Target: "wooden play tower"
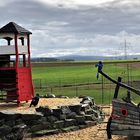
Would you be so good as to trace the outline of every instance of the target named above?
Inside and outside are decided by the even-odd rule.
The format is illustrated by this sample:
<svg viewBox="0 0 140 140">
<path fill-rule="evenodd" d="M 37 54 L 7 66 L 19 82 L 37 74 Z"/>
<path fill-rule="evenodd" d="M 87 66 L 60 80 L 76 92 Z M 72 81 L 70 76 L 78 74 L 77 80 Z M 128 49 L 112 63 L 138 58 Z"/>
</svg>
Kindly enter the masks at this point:
<svg viewBox="0 0 140 140">
<path fill-rule="evenodd" d="M 12 101 L 16 101 L 18 104 L 22 101 L 26 101 L 30 100 L 34 96 L 34 92 L 32 78 L 31 70 L 30 53 L 30 36 L 31 32 L 27 30 L 13 22 L 11 22 L 1 28 L 0 29 L 0 92 L 1 90 L 0 99 L 2 99 L 6 100 L 6 102 Z"/>
</svg>

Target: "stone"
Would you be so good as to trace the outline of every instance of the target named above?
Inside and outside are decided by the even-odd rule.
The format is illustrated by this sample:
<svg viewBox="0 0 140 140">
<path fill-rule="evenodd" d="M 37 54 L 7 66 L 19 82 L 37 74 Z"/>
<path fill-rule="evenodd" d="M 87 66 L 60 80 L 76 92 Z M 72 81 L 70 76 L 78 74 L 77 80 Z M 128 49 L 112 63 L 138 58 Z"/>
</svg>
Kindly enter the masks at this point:
<svg viewBox="0 0 140 140">
<path fill-rule="evenodd" d="M 84 112 L 87 110 L 91 109 L 90 105 L 88 104 L 82 104 L 81 111 L 85 111 Z"/>
<path fill-rule="evenodd" d="M 79 125 L 79 128 L 82 129 L 87 128 L 86 122 L 84 125 Z"/>
<path fill-rule="evenodd" d="M 35 132 L 41 130 L 47 129 L 51 129 L 52 127 L 52 126 L 49 122 L 45 122 L 42 124 L 35 125 L 30 128 L 30 132 Z"/>
<path fill-rule="evenodd" d="M 7 125 L 11 127 L 15 126 L 15 120 L 8 120 L 10 121 L 5 121 L 5 125 Z"/>
<path fill-rule="evenodd" d="M 89 109 L 84 112 L 87 114 L 93 114 L 94 113 L 93 109 Z"/>
<path fill-rule="evenodd" d="M 67 106 L 63 106 L 59 107 L 61 108 L 63 114 L 67 114 L 71 113 L 71 111 L 69 107 Z"/>
<path fill-rule="evenodd" d="M 45 98 L 55 98 L 56 96 L 54 94 L 50 93 L 46 95 L 48 96 Z"/>
<path fill-rule="evenodd" d="M 57 129 L 53 129 L 49 130 L 44 130 L 38 131 L 32 134 L 33 137 L 37 136 L 41 136 L 48 135 L 55 134 L 59 133 L 59 130 Z"/>
<path fill-rule="evenodd" d="M 88 127 L 96 125 L 98 123 L 95 121 L 85 121 L 85 122 L 87 126 Z"/>
<path fill-rule="evenodd" d="M 99 112 L 98 110 L 93 110 L 93 114 L 97 117 L 98 117 L 100 113 Z"/>
<path fill-rule="evenodd" d="M 42 115 L 38 114 L 22 114 L 22 119 L 23 121 L 27 121 L 36 120 L 36 121 L 40 119 L 41 119 Z"/>
<path fill-rule="evenodd" d="M 84 111 L 80 111 L 78 115 L 85 116 L 85 112 Z"/>
<path fill-rule="evenodd" d="M 61 114 L 59 117 L 60 120 L 65 120 L 67 115 L 65 114 Z"/>
<path fill-rule="evenodd" d="M 15 135 L 14 133 L 10 133 L 5 136 L 3 136 L 2 135 L 1 140 L 18 140 Z"/>
<path fill-rule="evenodd" d="M 52 115 L 50 116 L 48 116 L 47 119 L 50 123 L 55 123 L 53 122 L 58 121 L 58 118 Z"/>
<path fill-rule="evenodd" d="M 8 134 L 12 131 L 12 128 L 11 127 L 7 125 L 4 125 L 0 127 L 0 138 L 2 136 L 6 136 Z"/>
<path fill-rule="evenodd" d="M 18 139 L 16 140 L 22 140 L 25 135 L 27 132 L 27 126 L 23 124 L 19 125 L 17 125 L 12 128 L 12 132 L 14 135 L 14 140 Z"/>
<path fill-rule="evenodd" d="M 59 120 L 61 121 L 57 121 L 54 123 L 55 127 L 60 129 L 64 127 L 64 120 Z"/>
<path fill-rule="evenodd" d="M 39 106 L 41 107 L 37 108 L 36 109 L 37 112 L 41 112 L 44 116 L 47 116 L 52 115 L 52 111 L 53 113 L 52 109 L 51 109 L 47 106 L 43 106 L 45 107 Z"/>
<path fill-rule="evenodd" d="M 44 116 L 45 117 L 40 117 L 42 118 L 38 120 L 39 124 L 44 124 L 42 123 L 47 122 L 47 118 Z"/>
<path fill-rule="evenodd" d="M 76 120 L 74 119 L 66 119 L 64 125 L 64 127 L 67 127 L 77 125 L 76 122 Z"/>
<path fill-rule="evenodd" d="M 69 108 L 71 111 L 76 113 L 79 114 L 81 110 L 82 105 L 80 104 L 76 105 L 70 105 Z"/>
<path fill-rule="evenodd" d="M 67 114 L 66 118 L 69 119 L 75 119 L 75 118 L 77 114 L 74 112 L 70 112 L 72 113 Z"/>
<path fill-rule="evenodd" d="M 57 109 L 52 109 L 53 115 L 59 118 L 61 117 L 59 116 L 63 113 L 61 109 L 62 108 L 55 108 Z"/>
<path fill-rule="evenodd" d="M 85 123 L 85 116 L 78 116 L 78 114 L 75 118 L 79 126 L 80 125 L 84 125 Z"/>
<path fill-rule="evenodd" d="M 84 97 L 83 97 L 82 101 L 79 103 L 84 104 L 89 104 L 91 106 L 95 104 L 94 101 L 94 99 L 88 96 Z"/>
<path fill-rule="evenodd" d="M 19 118 L 21 118 L 21 114 L 15 112 L 5 111 L 1 111 L 0 114 L 0 119 L 4 119 L 3 118 L 6 120 L 15 120 Z"/>
<path fill-rule="evenodd" d="M 23 120 L 22 119 L 18 119 L 16 120 L 15 121 L 15 125 L 18 125 L 23 124 Z"/>
<path fill-rule="evenodd" d="M 5 121 L 5 119 L 1 119 L 0 122 L 0 126 L 4 125 Z"/>
<path fill-rule="evenodd" d="M 90 121 L 95 120 L 95 116 L 91 114 L 86 114 L 85 116 L 85 120 L 86 120 Z"/>
<path fill-rule="evenodd" d="M 79 126 L 69 126 L 71 127 L 67 127 L 60 129 L 64 132 L 66 132 L 75 131 L 79 129 Z"/>
<path fill-rule="evenodd" d="M 37 125 L 40 124 L 39 120 L 27 120 L 23 122 L 25 123 L 25 124 L 29 126 Z"/>
</svg>

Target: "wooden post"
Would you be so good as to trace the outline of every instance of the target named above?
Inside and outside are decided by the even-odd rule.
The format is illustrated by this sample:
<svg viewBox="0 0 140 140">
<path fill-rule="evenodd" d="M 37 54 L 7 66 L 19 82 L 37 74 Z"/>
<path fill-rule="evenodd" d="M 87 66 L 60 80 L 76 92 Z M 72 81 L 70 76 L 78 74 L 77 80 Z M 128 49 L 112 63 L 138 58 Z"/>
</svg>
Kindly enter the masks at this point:
<svg viewBox="0 0 140 140">
<path fill-rule="evenodd" d="M 27 55 L 23 54 L 23 67 L 26 67 L 26 56 Z"/>
<path fill-rule="evenodd" d="M 101 71 L 98 72 L 101 74 L 106 78 L 112 82 L 119 85 L 120 86 L 129 90 L 140 96 L 140 90 L 138 89 L 136 89 L 125 84 L 120 82 L 118 82 L 110 77 L 108 75 Z"/>
<path fill-rule="evenodd" d="M 31 67 L 30 58 L 30 37 L 28 33 L 27 37 L 27 41 L 28 53 L 28 63 L 29 67 Z"/>
<path fill-rule="evenodd" d="M 115 89 L 114 96 L 114 97 L 112 98 L 117 99 L 120 86 L 121 85 L 117 84 Z M 118 83 L 121 82 L 122 78 L 120 77 L 118 77 L 118 82 L 117 80 Z"/>
<path fill-rule="evenodd" d="M 15 39 L 14 37 L 15 41 L 15 46 L 16 58 L 16 70 L 18 67 L 18 57 L 19 59 L 18 52 L 18 43 L 17 38 L 18 40 L 17 34 L 15 34 Z"/>
</svg>

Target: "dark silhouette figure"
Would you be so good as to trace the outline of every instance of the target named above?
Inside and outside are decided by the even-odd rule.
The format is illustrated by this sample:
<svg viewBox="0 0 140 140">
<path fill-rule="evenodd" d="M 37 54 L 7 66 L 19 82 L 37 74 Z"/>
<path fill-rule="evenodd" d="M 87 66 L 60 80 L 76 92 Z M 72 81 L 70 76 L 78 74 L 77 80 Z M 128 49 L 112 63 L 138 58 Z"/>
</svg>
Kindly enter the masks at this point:
<svg viewBox="0 0 140 140">
<path fill-rule="evenodd" d="M 32 100 L 30 104 L 30 108 L 33 104 L 33 106 L 37 106 L 37 105 L 39 101 L 39 97 L 40 99 L 39 94 L 36 94 L 36 96 L 32 98 Z"/>
</svg>

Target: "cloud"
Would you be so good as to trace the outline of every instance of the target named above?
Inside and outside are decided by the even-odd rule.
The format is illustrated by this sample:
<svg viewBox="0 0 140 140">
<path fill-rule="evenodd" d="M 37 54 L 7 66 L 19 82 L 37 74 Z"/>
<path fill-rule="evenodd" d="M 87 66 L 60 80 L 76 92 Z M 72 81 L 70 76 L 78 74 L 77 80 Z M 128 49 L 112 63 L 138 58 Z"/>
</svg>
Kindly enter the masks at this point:
<svg viewBox="0 0 140 140">
<path fill-rule="evenodd" d="M 66 54 L 96 55 L 116 55 L 124 51 L 119 51 L 119 48 L 124 47 L 120 45 L 126 38 L 132 45 L 133 51 L 128 49 L 128 53 L 135 53 L 140 52 L 139 45 L 140 47 L 140 30 L 140 8 L 139 10 L 140 5 L 139 0 L 112 0 L 108 1 L 102 0 L 101 3 L 94 3 L 90 0 L 86 0 L 87 5 L 84 0 L 60 0 L 52 0 L 54 1 L 46 0 L 6 0 L 4 1 L 2 0 L 0 7 L 0 15 L 2 20 L 0 22 L 0 26 L 4 25 L 11 21 L 14 21 L 18 24 L 26 28 L 32 32 L 31 38 L 31 42 L 32 56 L 58 56 Z"/>
<path fill-rule="evenodd" d="M 49 57 L 55 57 L 57 56 L 74 54 L 81 55 L 94 55 L 96 56 L 101 54 L 105 56 L 124 55 L 125 41 L 126 39 L 127 45 L 127 54 L 135 54 L 140 52 L 139 44 L 140 39 L 140 35 L 130 34 L 124 31 L 118 33 L 114 35 L 102 34 L 97 34 L 90 37 L 82 36 L 75 37 L 77 36 L 75 35 L 68 35 L 66 34 L 55 36 L 46 32 L 46 34 L 44 34 L 44 31 L 38 32 L 38 31 L 34 34 L 36 35 L 32 35 L 32 40 L 37 40 L 31 44 L 33 48 L 39 48 L 35 50 L 32 50 L 32 54 L 35 56 L 40 57 L 38 56 Z M 41 42 L 38 42 L 38 40 L 41 40 Z M 41 37 L 44 36 L 43 38 Z"/>
<path fill-rule="evenodd" d="M 14 2 L 16 0 L 1 0 L 0 5 L 0 7 L 4 7 L 6 5 Z"/>
</svg>

